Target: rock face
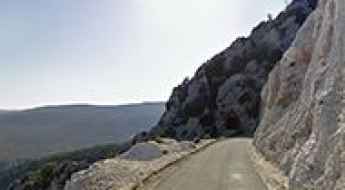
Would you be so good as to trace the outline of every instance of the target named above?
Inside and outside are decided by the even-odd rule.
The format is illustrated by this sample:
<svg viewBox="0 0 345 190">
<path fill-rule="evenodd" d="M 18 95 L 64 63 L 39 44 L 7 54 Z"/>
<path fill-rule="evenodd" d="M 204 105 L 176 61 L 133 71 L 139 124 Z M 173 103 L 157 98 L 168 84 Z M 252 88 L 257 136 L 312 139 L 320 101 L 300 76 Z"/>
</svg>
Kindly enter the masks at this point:
<svg viewBox="0 0 345 190">
<path fill-rule="evenodd" d="M 196 137 L 202 137 L 209 136 L 213 137 L 222 136 L 231 136 L 238 133 L 251 134 L 254 132 L 258 124 L 259 116 L 260 94 L 263 86 L 267 80 L 268 74 L 275 64 L 279 60 L 295 38 L 296 33 L 307 17 L 316 6 L 316 0 L 295 0 L 275 19 L 260 23 L 252 32 L 248 38 L 239 38 L 228 48 L 208 61 L 199 68 L 192 79 L 187 79 L 180 85 L 174 89 L 170 98 L 166 105 L 166 111 L 163 115 L 158 125 L 151 131 L 151 135 L 157 136 L 163 136 L 181 139 L 192 139 Z"/>
<path fill-rule="evenodd" d="M 262 120 L 256 133 L 254 143 L 258 150 L 270 161 L 276 164 L 289 179 L 289 189 L 301 190 L 306 189 L 335 190 L 345 189 L 345 55 L 345 0 L 320 0 L 317 9 L 308 19 L 299 32 L 292 46 L 285 54 L 281 61 L 272 72 L 262 94 L 263 100 L 263 111 Z"/>
</svg>

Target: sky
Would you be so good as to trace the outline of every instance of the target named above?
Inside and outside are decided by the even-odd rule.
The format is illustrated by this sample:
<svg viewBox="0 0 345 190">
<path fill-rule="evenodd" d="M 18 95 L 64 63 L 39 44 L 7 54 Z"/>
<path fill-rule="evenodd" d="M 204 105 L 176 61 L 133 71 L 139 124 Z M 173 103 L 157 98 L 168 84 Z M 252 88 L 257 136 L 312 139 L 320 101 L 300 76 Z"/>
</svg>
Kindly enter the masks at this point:
<svg viewBox="0 0 345 190">
<path fill-rule="evenodd" d="M 266 18 L 268 13 L 275 15 L 286 6 L 285 0 L 146 0 L 32 0 L 28 1 L 18 0 L 0 0 L 0 109 L 22 109 L 45 105 L 76 104 L 80 103 L 113 105 L 149 101 L 166 101 L 169 97 L 172 89 L 182 81 L 187 76 L 191 77 L 199 66 L 214 55 L 229 46 L 236 37 L 248 35 L 253 27 Z"/>
</svg>

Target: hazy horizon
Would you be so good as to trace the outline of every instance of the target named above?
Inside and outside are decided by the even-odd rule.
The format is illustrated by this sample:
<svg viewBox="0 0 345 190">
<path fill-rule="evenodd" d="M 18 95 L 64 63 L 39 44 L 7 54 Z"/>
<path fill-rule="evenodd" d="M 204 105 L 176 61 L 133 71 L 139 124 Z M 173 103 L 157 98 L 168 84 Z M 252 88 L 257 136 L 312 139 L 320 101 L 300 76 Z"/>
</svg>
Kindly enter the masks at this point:
<svg viewBox="0 0 345 190">
<path fill-rule="evenodd" d="M 34 104 L 32 107 L 21 108 L 7 109 L 0 108 L 0 112 L 3 111 L 9 112 L 14 111 L 25 111 L 33 109 L 41 108 L 56 107 L 76 106 L 91 106 L 104 107 L 108 107 L 127 106 L 135 105 L 148 104 L 164 104 L 167 102 L 165 101 L 144 101 L 140 102 L 127 103 L 113 104 L 101 104 L 83 103 L 84 102 L 76 103 L 71 103 L 53 104 L 47 104 L 35 106 Z"/>
<path fill-rule="evenodd" d="M 270 0 L 258 1 L 245 0 L 240 2 L 233 0 L 203 1 L 191 0 L 187 1 L 179 0 L 174 1 L 150 0 L 145 1 L 135 0 L 122 1 L 118 0 L 86 1 L 51 0 L 45 1 L 39 0 L 29 1 L 6 0 L 0 2 L 0 25 L 5 26 L 0 32 L 0 57 L 2 61 L 0 68 L 2 72 L 0 76 L 0 109 L 13 110 L 30 108 L 48 105 L 83 104 L 106 105 L 121 105 L 131 103 L 166 101 L 170 95 L 172 89 L 187 76 L 192 76 L 197 68 L 208 59 L 230 45 L 233 40 L 240 36 L 247 36 L 254 26 L 266 19 L 268 13 L 275 15 L 287 5 L 283 0 L 274 2 Z"/>
</svg>

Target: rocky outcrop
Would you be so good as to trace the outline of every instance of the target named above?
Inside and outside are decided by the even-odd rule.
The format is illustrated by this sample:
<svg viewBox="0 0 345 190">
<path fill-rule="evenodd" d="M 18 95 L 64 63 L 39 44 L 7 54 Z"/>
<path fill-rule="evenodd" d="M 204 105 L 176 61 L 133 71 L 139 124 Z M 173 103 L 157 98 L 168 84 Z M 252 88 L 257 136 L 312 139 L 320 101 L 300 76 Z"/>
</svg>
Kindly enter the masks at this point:
<svg viewBox="0 0 345 190">
<path fill-rule="evenodd" d="M 204 137 L 231 136 L 240 133 L 251 135 L 255 130 L 258 124 L 259 116 L 260 94 L 262 88 L 267 80 L 268 74 L 290 45 L 295 38 L 296 33 L 307 17 L 316 6 L 316 0 L 295 0 L 275 19 L 260 23 L 252 32 L 248 38 L 239 38 L 228 48 L 208 61 L 199 68 L 192 79 L 187 79 L 181 84 L 175 88 L 169 100 L 166 105 L 166 111 L 163 115 L 158 125 L 151 131 L 151 135 L 171 137 L 179 139 L 192 139 L 196 137 Z"/>
<path fill-rule="evenodd" d="M 340 190 L 345 189 L 345 58 L 344 54 L 345 40 L 345 0 L 320 0 L 318 7 L 299 32 L 291 48 L 287 51 L 282 59 L 272 72 L 262 94 L 263 100 L 263 111 L 262 120 L 256 134 L 254 143 L 258 150 L 269 161 L 276 165 L 289 179 L 289 189 L 300 190 L 306 189 L 329 190 Z"/>
<path fill-rule="evenodd" d="M 203 140 L 197 143 L 189 142 L 179 142 L 169 139 L 156 139 L 156 141 L 151 141 L 143 143 L 139 143 L 131 148 L 129 151 L 116 158 L 97 162 L 87 169 L 73 174 L 71 179 L 67 183 L 64 190 L 100 190 L 111 189 L 132 190 L 141 185 L 150 177 L 156 173 L 185 158 L 190 155 L 199 151 L 214 143 L 216 140 Z"/>
</svg>

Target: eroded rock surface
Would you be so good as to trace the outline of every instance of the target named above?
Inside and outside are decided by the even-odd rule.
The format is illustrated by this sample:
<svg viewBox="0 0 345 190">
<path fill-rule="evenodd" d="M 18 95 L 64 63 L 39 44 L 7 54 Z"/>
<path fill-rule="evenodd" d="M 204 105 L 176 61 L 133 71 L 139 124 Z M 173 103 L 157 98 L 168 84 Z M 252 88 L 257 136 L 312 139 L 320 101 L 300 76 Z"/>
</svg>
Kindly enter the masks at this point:
<svg viewBox="0 0 345 190">
<path fill-rule="evenodd" d="M 275 64 L 279 60 L 295 38 L 296 33 L 307 17 L 316 6 L 316 0 L 295 0 L 275 19 L 260 23 L 252 32 L 248 38 L 239 38 L 228 48 L 208 61 L 199 68 L 192 79 L 187 79 L 180 85 L 175 88 L 169 100 L 166 105 L 166 111 L 160 120 L 159 124 L 152 130 L 151 135 L 158 136 L 163 136 L 181 139 L 192 139 L 196 137 L 202 137 L 209 136 L 213 137 L 224 136 L 231 136 L 239 133 L 252 134 L 255 130 L 258 124 L 259 116 L 260 92 L 267 79 L 269 73 Z"/>
<path fill-rule="evenodd" d="M 263 116 L 255 136 L 255 146 L 267 159 L 277 165 L 289 179 L 289 189 L 304 190 L 302 189 L 336 190 L 345 189 L 345 58 L 345 0 L 320 0 L 318 7 L 308 19 L 299 32 L 292 46 L 287 52 L 271 73 L 262 95 L 263 99 Z"/>
<path fill-rule="evenodd" d="M 143 181 L 155 173 L 163 169 L 173 163 L 213 143 L 216 140 L 203 140 L 198 143 L 184 142 L 179 142 L 169 139 L 161 139 L 158 141 L 150 141 L 145 143 L 141 143 L 133 147 L 129 151 L 114 159 L 109 159 L 95 163 L 88 169 L 76 173 L 72 175 L 71 180 L 68 181 L 64 189 L 67 190 L 103 190 L 112 189 L 131 190 L 143 183 Z M 160 156 L 157 156 L 157 151 L 161 152 Z M 146 155 L 144 160 L 142 155 Z"/>
</svg>

